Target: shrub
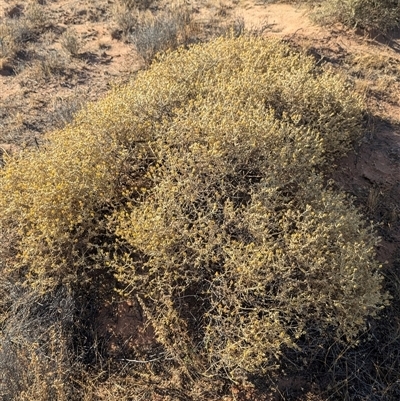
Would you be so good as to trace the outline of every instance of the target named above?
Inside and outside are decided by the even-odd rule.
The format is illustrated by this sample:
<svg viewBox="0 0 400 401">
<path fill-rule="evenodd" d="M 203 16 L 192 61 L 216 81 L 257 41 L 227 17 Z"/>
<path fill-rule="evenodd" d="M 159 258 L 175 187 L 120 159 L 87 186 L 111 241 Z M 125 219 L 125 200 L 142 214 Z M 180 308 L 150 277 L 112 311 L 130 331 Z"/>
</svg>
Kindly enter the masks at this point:
<svg viewBox="0 0 400 401">
<path fill-rule="evenodd" d="M 76 31 L 76 30 L 72 29 L 68 29 L 61 35 L 60 40 L 60 42 L 63 49 L 69 54 L 73 56 L 78 56 L 82 45 L 81 40 Z"/>
<path fill-rule="evenodd" d="M 2 225 L 16 227 L 19 233 L 14 245 L 20 253 L 5 270 L 19 269 L 28 284 L 46 292 L 63 282 L 68 283 L 96 268 L 109 269 L 119 280 L 120 292 L 136 296 L 164 351 L 162 355 L 189 376 L 237 378 L 271 369 L 277 364 L 283 347 L 295 348 L 312 334 L 321 344 L 328 340 L 354 344 L 367 316 L 375 316 L 388 297 L 381 291 L 381 278 L 374 256 L 376 238 L 348 199 L 325 184 L 321 174 L 333 158 L 346 152 L 362 131 L 362 102 L 339 76 L 318 69 L 310 58 L 294 52 L 282 42 L 251 37 L 225 38 L 160 56 L 150 69 L 139 73 L 130 84 L 113 90 L 104 100 L 88 105 L 71 124 L 50 136 L 41 151 L 29 150 L 17 157 L 9 158 L 0 173 L 0 219 Z"/>
<path fill-rule="evenodd" d="M 49 51 L 41 51 L 36 54 L 36 60 L 32 64 L 32 68 L 31 70 L 36 79 L 43 78 L 47 79 L 54 75 L 63 75 L 67 69 L 68 59 L 62 54 L 56 50 L 52 49 Z"/>
<path fill-rule="evenodd" d="M 128 9 L 132 9 L 136 8 L 141 9 L 148 9 L 154 1 L 152 0 L 120 0 L 120 3 L 125 7 Z"/>
<path fill-rule="evenodd" d="M 295 2 L 308 3 L 312 5 L 317 5 L 314 15 L 317 22 L 325 24 L 339 22 L 353 28 L 373 29 L 384 33 L 400 26 L 400 3 L 396 0 L 299 0 Z"/>
<path fill-rule="evenodd" d="M 135 46 L 138 53 L 147 64 L 151 61 L 157 53 L 176 48 L 179 44 L 186 41 L 186 34 L 185 30 L 188 29 L 191 21 L 190 11 L 184 7 L 175 7 L 161 12 L 154 16 L 150 14 L 144 15 L 139 22 L 137 28 L 130 34 L 128 38 Z"/>
<path fill-rule="evenodd" d="M 318 21 L 327 22 L 333 22 L 338 21 L 353 28 L 358 27 L 366 29 L 373 29 L 384 32 L 400 27 L 400 5 L 398 1 L 390 0 L 335 0 L 333 1 L 327 1 L 323 2 L 323 8 L 316 16 Z"/>
<path fill-rule="evenodd" d="M 33 30 L 40 32 L 44 30 L 50 23 L 48 17 L 46 8 L 38 3 L 32 3 L 28 4 L 24 12 L 25 18 Z"/>
<path fill-rule="evenodd" d="M 5 67 L 9 61 L 11 61 L 15 54 L 16 44 L 12 37 L 8 31 L 4 26 L 0 26 L 0 69 L 3 69 L 4 65 Z"/>
<path fill-rule="evenodd" d="M 122 32 L 125 36 L 126 35 L 134 31 L 137 26 L 138 22 L 139 14 L 138 10 L 135 8 L 130 8 L 123 4 L 121 5 L 117 5 L 113 11 L 115 21 L 119 30 L 120 28 Z"/>
<path fill-rule="evenodd" d="M 26 23 L 23 19 L 12 19 L 0 24 L 0 69 L 2 69 L 4 65 L 11 64 L 14 60 L 16 53 L 23 48 L 23 43 L 31 38 L 32 33 Z"/>
</svg>

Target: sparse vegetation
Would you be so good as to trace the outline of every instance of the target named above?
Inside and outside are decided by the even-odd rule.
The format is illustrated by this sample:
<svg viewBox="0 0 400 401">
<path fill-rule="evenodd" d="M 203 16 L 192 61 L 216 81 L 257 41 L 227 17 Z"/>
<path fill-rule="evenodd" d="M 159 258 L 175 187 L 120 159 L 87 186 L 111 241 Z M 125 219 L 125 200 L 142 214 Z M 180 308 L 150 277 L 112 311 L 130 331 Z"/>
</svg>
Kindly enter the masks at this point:
<svg viewBox="0 0 400 401">
<path fill-rule="evenodd" d="M 323 4 L 324 9 L 318 19 L 324 22 L 337 20 L 351 27 L 357 27 L 367 29 L 374 29 L 380 32 L 385 32 L 400 27 L 400 5 L 398 1 L 394 0 L 337 0 L 335 1 L 328 1 Z"/>
<path fill-rule="evenodd" d="M 400 27 L 400 3 L 396 0 L 293 0 L 296 2 L 307 3 L 315 7 L 314 17 L 319 23 L 326 24 L 331 24 L 339 22 L 352 28 L 360 28 L 368 30 L 373 30 L 385 33 L 389 31 Z"/>
<path fill-rule="evenodd" d="M 10 70 L 14 73 L 17 69 L 18 61 L 18 55 L 24 52 L 29 44 L 38 40 L 40 36 L 50 25 L 45 8 L 37 3 L 31 2 L 24 7 L 20 6 L 16 6 L 9 11 L 9 17 L 0 23 L 0 70 L 6 68 Z"/>
<path fill-rule="evenodd" d="M 8 282 L 2 279 L 1 284 L 2 303 L 1 304 L 2 328 L 0 354 L 0 367 L 2 374 L 0 381 L 0 397 L 4 400 L 47 400 L 55 399 L 60 401 L 69 399 L 73 393 L 73 388 L 70 381 L 73 371 L 68 354 L 72 345 L 67 343 L 71 337 L 68 332 L 73 321 L 75 302 L 66 291 L 60 290 L 50 295 L 42 296 L 33 290 L 24 288 L 18 283 Z"/>
</svg>

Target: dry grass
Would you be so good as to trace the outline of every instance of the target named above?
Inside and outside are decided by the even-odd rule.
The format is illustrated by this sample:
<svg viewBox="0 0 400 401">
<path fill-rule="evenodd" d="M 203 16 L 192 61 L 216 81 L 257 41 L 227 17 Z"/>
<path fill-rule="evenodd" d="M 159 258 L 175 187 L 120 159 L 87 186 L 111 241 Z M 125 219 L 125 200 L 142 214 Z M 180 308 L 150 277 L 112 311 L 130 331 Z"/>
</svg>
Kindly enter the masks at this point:
<svg viewBox="0 0 400 401">
<path fill-rule="evenodd" d="M 66 69 L 68 64 L 68 60 L 59 53 L 58 51 L 54 50 L 55 51 L 42 52 L 38 54 L 38 56 L 33 65 L 32 72 L 32 77 L 39 79 L 47 79 L 55 75 L 63 75 Z"/>
<path fill-rule="evenodd" d="M 71 389 L 67 384 L 72 373 L 68 353 L 69 344 L 65 343 L 69 337 L 67 332 L 73 320 L 74 308 L 74 301 L 69 294 L 62 290 L 57 291 L 54 295 L 41 296 L 33 291 L 25 289 L 16 282 L 9 281 L 3 277 L 1 281 L 0 290 L 2 298 L 1 308 L 2 314 L 2 328 L 0 354 L 0 368 L 2 372 L 0 383 L 0 396 L 6 400 L 33 400 L 48 400 L 52 399 L 67 400 Z"/>
<path fill-rule="evenodd" d="M 48 13 L 46 7 L 45 7 L 39 3 L 35 2 L 29 2 L 24 10 L 24 16 L 27 23 L 31 28 L 37 32 L 43 31 L 50 26 L 51 22 L 49 20 Z"/>
<path fill-rule="evenodd" d="M 397 0 L 288 0 L 284 1 L 280 0 L 262 0 L 265 4 L 278 2 L 285 3 L 305 4 L 312 9 L 312 18 L 318 23 L 324 25 L 332 25 L 339 22 L 351 28 L 359 28 L 364 30 L 373 34 L 377 32 L 386 33 L 400 28 L 400 5 Z"/>
<path fill-rule="evenodd" d="M 370 191 L 367 202 L 367 208 L 369 209 L 370 213 L 374 213 L 379 204 L 379 201 L 382 194 L 380 189 L 377 187 L 375 187 L 370 190 Z"/>
<path fill-rule="evenodd" d="M 400 4 L 395 0 L 294 0 L 288 2 L 301 3 L 305 3 L 309 5 L 313 8 L 313 17 L 319 23 L 326 25 L 333 24 L 339 22 L 351 28 L 360 28 L 369 31 L 381 32 L 384 33 L 399 28 L 400 24 Z"/>
<path fill-rule="evenodd" d="M 76 30 L 72 29 L 68 29 L 61 35 L 60 40 L 60 42 L 63 49 L 70 55 L 75 57 L 78 56 L 82 46 L 82 44 L 81 40 L 76 31 Z"/>
<path fill-rule="evenodd" d="M 185 44 L 190 36 L 191 26 L 191 16 L 189 10 L 185 8 L 180 7 L 178 8 L 171 8 L 165 11 L 159 13 L 155 16 L 146 14 L 140 18 L 137 28 L 128 36 L 128 40 L 134 44 L 138 54 L 142 57 L 146 64 L 149 64 L 156 54 L 163 51 L 176 49 L 178 45 Z"/>
<path fill-rule="evenodd" d="M 147 9 L 153 4 L 157 2 L 157 0 L 119 0 L 120 5 L 121 4 L 129 10 L 136 9 L 144 10 Z"/>
<path fill-rule="evenodd" d="M 344 61 L 348 72 L 355 80 L 360 91 L 362 91 L 369 97 L 373 97 L 379 99 L 384 99 L 388 100 L 392 99 L 396 99 L 396 95 L 400 87 L 400 79 L 399 81 L 400 67 L 397 61 L 389 56 L 374 54 L 363 53 L 361 54 L 353 54 L 347 57 Z"/>
<path fill-rule="evenodd" d="M 133 32 L 137 28 L 139 15 L 139 10 L 135 8 L 130 8 L 124 5 L 117 5 L 114 9 L 114 17 L 117 27 L 117 31 L 115 31 L 114 35 L 119 35 L 118 30 L 121 30 L 121 33 L 125 36 Z"/>
<path fill-rule="evenodd" d="M 349 0 L 334 0 L 336 1 L 323 2 L 322 7 L 316 15 L 317 20 L 324 23 L 330 23 L 338 21 L 348 26 L 355 28 L 359 27 L 368 30 L 375 30 L 379 32 L 386 32 L 398 28 L 400 23 L 400 6 L 397 1 L 389 0 L 363 0 L 359 1 Z"/>
<path fill-rule="evenodd" d="M 68 98 L 56 98 L 54 101 L 54 106 L 53 111 L 51 114 L 52 121 L 51 125 L 57 128 L 62 128 L 72 122 L 76 114 L 81 110 L 85 103 L 84 96 L 79 94 L 80 93 L 75 93 L 74 95 Z"/>
</svg>

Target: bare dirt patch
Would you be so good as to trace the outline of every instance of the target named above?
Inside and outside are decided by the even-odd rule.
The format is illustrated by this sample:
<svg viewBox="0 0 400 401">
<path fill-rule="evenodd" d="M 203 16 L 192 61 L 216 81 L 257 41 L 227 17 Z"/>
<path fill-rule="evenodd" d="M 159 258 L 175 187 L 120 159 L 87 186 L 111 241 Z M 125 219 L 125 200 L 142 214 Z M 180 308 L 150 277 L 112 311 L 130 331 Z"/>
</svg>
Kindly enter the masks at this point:
<svg viewBox="0 0 400 401">
<path fill-rule="evenodd" d="M 400 126 L 381 122 L 372 136 L 364 138 L 357 149 L 345 158 L 339 161 L 333 177 L 340 187 L 351 194 L 357 196 L 357 201 L 362 207 L 365 213 L 379 223 L 378 230 L 381 236 L 381 244 L 378 250 L 378 256 L 382 263 L 391 264 L 399 257 L 400 241 L 400 207 L 399 203 L 400 195 Z"/>
<path fill-rule="evenodd" d="M 1 131 L 0 142 L 11 143 L 21 146 L 34 145 L 34 138 L 39 141 L 41 134 L 58 126 L 63 122 L 58 120 L 60 111 L 69 107 L 73 101 L 83 103 L 96 100 L 109 90 L 111 84 L 123 81 L 140 67 L 140 62 L 131 46 L 123 42 L 112 39 L 110 32 L 110 21 L 112 21 L 112 2 L 100 1 L 96 2 L 86 1 L 54 1 L 45 3 L 42 7 L 48 19 L 48 26 L 33 43 L 22 43 L 13 60 L 4 66 L 0 75 L 0 110 L 2 117 L 0 124 Z M 72 26 L 80 43 L 80 49 L 75 58 L 63 49 L 61 42 L 63 33 Z M 0 5 L 0 23 L 5 23 L 11 10 L 17 7 L 23 14 L 24 6 L 15 1 L 2 1 Z"/>
<path fill-rule="evenodd" d="M 100 338 L 104 340 L 107 345 L 106 349 L 107 353 L 110 357 L 122 357 L 128 360 L 136 355 L 143 355 L 146 348 L 149 350 L 156 345 L 155 334 L 153 328 L 146 324 L 146 320 L 140 306 L 134 298 L 127 300 L 122 300 L 115 304 L 112 303 L 104 306 L 99 312 L 98 320 L 98 333 Z"/>
</svg>

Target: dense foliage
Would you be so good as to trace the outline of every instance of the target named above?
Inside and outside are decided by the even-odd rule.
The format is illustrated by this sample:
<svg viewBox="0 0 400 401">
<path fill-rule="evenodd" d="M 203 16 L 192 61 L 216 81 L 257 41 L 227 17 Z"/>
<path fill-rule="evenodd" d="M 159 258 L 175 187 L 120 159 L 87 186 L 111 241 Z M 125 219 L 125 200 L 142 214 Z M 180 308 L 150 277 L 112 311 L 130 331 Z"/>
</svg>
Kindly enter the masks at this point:
<svg viewBox="0 0 400 401">
<path fill-rule="evenodd" d="M 39 150 L 29 150 L 9 159 L 0 173 L 0 223 L 4 229 L 15 233 L 13 243 L 2 249 L 5 273 L 19 271 L 26 284 L 46 292 L 92 272 L 108 270 L 118 278 L 120 292 L 137 298 L 164 351 L 164 358 L 183 368 L 189 374 L 235 378 L 268 370 L 276 366 L 283 347 L 295 348 L 310 336 L 321 344 L 329 340 L 354 344 L 367 316 L 375 316 L 386 300 L 374 255 L 375 237 L 351 202 L 324 182 L 322 174 L 334 157 L 344 154 L 362 131 L 362 103 L 342 78 L 316 68 L 312 59 L 294 52 L 282 42 L 249 37 L 225 38 L 165 55 L 125 87 L 115 89 L 103 100 L 89 105 L 70 126 L 48 136 L 48 142 Z"/>
</svg>

